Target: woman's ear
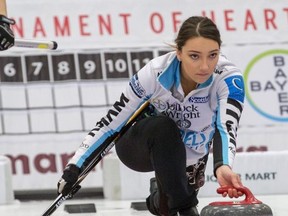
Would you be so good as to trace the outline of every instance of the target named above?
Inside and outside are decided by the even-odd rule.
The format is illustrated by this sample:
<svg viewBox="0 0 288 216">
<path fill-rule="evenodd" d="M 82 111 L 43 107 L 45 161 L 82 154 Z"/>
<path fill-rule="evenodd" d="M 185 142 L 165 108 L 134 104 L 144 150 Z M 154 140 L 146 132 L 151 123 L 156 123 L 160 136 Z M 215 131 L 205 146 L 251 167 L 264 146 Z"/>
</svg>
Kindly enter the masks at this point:
<svg viewBox="0 0 288 216">
<path fill-rule="evenodd" d="M 176 51 L 177 58 L 181 63 L 181 51 L 179 50 Z"/>
</svg>

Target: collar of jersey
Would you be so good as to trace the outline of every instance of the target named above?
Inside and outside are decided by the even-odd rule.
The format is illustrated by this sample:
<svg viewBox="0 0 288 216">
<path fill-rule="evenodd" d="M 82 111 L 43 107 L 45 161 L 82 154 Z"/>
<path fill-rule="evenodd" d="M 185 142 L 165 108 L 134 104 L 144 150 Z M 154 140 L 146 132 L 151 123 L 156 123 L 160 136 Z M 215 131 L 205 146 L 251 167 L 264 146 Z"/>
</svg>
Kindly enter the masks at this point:
<svg viewBox="0 0 288 216">
<path fill-rule="evenodd" d="M 175 56 L 171 63 L 168 66 L 160 75 L 158 78 L 158 80 L 161 84 L 162 86 L 168 90 L 172 88 L 173 84 L 175 84 L 176 88 L 178 88 L 180 84 L 180 62 L 177 58 L 176 56 Z M 203 83 L 199 85 L 198 85 L 197 89 L 204 88 L 208 86 L 212 83 L 213 77 L 213 75 L 211 75 L 209 79 Z"/>
<path fill-rule="evenodd" d="M 180 62 L 177 58 L 176 56 L 175 56 L 172 61 L 164 71 L 159 75 L 158 80 L 161 84 L 162 86 L 168 90 L 172 88 L 173 84 L 175 84 L 177 88 L 178 87 L 180 83 Z"/>
</svg>

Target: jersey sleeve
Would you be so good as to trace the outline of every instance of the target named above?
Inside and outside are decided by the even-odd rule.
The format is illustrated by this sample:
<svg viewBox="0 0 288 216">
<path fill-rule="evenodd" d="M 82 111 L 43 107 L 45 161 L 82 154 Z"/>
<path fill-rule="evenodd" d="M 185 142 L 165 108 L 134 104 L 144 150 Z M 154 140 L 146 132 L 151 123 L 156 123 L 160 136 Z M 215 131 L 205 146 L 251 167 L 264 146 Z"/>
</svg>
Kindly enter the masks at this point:
<svg viewBox="0 0 288 216">
<path fill-rule="evenodd" d="M 78 167 L 82 169 L 100 152 L 101 154 L 108 141 L 108 145 L 112 141 L 115 136 L 127 122 L 133 114 L 145 101 L 149 100 L 151 95 L 154 91 L 154 87 L 153 82 L 156 82 L 156 77 L 153 73 L 152 67 L 152 63 L 150 62 L 131 78 L 124 91 L 120 95 L 119 99 L 111 106 L 106 115 L 101 118 L 96 124 L 94 128 L 87 134 L 79 147 L 71 159 L 67 164 L 74 164 Z"/>
<path fill-rule="evenodd" d="M 217 91 L 218 102 L 216 120 L 216 128 L 213 140 L 213 147 L 214 169 L 214 175 L 217 168 L 222 165 L 227 165 L 232 168 L 235 155 L 236 151 L 237 135 L 237 131 L 239 124 L 240 119 L 243 108 L 245 95 L 244 87 L 244 83 L 242 75 L 239 70 L 232 69 L 232 71 L 226 71 L 227 75 L 221 75 L 224 77 L 219 80 Z"/>
</svg>

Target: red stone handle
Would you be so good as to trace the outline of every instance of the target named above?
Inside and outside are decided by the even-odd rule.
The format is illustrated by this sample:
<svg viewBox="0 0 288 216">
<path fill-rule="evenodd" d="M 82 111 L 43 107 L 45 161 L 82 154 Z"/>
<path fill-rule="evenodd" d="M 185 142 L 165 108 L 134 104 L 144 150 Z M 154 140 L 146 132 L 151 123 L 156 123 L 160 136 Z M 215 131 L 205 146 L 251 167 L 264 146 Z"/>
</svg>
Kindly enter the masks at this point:
<svg viewBox="0 0 288 216">
<path fill-rule="evenodd" d="M 250 190 L 246 187 L 243 186 L 239 188 L 236 189 L 241 192 L 245 195 L 245 199 L 241 201 L 225 201 L 213 202 L 208 205 L 216 206 L 231 205 L 242 205 L 257 204 L 261 204 L 263 203 L 259 200 L 255 198 L 255 197 Z M 217 193 L 219 194 L 223 194 L 224 193 L 229 191 L 227 190 L 234 188 L 230 186 L 224 186 L 226 187 L 221 187 L 217 189 Z"/>
</svg>

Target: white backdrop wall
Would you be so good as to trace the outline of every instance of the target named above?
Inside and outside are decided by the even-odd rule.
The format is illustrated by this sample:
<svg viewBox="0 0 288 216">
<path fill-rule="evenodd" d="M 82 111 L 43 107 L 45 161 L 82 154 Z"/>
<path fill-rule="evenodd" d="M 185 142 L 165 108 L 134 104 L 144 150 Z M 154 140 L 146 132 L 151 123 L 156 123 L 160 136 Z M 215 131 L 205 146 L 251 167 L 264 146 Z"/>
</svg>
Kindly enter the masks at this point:
<svg viewBox="0 0 288 216">
<path fill-rule="evenodd" d="M 287 82 L 288 72 L 288 1 L 269 1 L 265 0 L 251 1 L 207 0 L 203 1 L 189 0 L 182 1 L 170 0 L 147 1 L 117 0 L 87 0 L 83 1 L 69 0 L 50 1 L 46 0 L 33 1 L 29 0 L 8 0 L 8 14 L 16 20 L 14 31 L 17 38 L 52 40 L 58 41 L 59 51 L 46 51 L 16 48 L 0 53 L 0 153 L 12 158 L 13 182 L 15 190 L 27 190 L 54 189 L 65 165 L 86 134 L 115 100 L 126 85 L 130 77 L 149 60 L 168 51 L 167 43 L 172 43 L 182 21 L 192 15 L 205 15 L 213 19 L 219 27 L 222 34 L 223 44 L 222 52 L 243 71 L 247 97 L 239 131 L 238 152 L 265 151 L 280 151 L 288 149 L 288 86 Z M 89 187 L 102 187 L 102 167 L 100 163 L 83 185 Z"/>
</svg>

